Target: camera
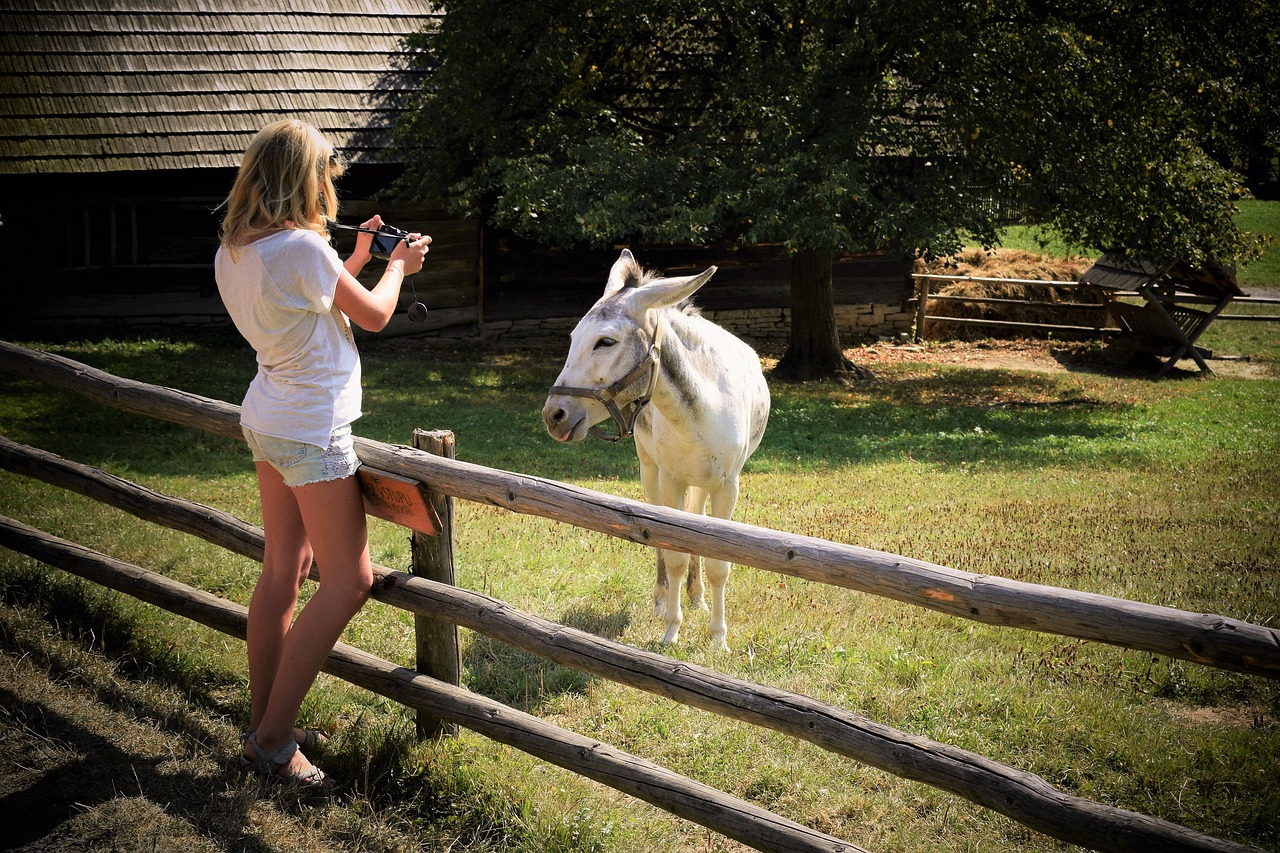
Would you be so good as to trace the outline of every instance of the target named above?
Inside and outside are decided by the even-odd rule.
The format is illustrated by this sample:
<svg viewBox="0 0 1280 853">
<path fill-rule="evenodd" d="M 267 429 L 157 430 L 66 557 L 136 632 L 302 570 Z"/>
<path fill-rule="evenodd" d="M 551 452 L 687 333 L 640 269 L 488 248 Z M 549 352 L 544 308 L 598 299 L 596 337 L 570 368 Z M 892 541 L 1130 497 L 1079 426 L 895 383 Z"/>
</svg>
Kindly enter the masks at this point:
<svg viewBox="0 0 1280 853">
<path fill-rule="evenodd" d="M 409 243 L 408 232 L 385 223 L 378 231 L 373 234 L 370 250 L 372 255 L 387 260 L 397 244 L 402 241 Z"/>
<path fill-rule="evenodd" d="M 387 260 L 399 241 L 409 242 L 408 232 L 387 224 L 382 225 L 378 231 L 374 231 L 357 226 L 343 224 L 336 222 L 328 222 L 329 228 L 373 234 L 370 250 L 373 256 Z"/>
</svg>

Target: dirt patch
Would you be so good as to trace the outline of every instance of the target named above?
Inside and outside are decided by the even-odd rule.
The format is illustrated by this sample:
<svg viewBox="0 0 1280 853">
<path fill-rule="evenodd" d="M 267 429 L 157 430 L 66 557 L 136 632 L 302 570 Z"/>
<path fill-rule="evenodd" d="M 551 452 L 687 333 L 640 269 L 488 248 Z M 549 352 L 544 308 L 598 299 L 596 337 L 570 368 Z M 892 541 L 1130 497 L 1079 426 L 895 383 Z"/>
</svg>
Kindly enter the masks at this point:
<svg viewBox="0 0 1280 853">
<path fill-rule="evenodd" d="M 846 350 L 846 355 L 853 361 L 874 371 L 877 366 L 906 363 L 953 365 L 981 369 L 1028 371 L 1051 373 L 1080 372 L 1119 377 L 1155 378 L 1161 364 L 1153 356 L 1114 345 L 1101 345 L 1097 342 L 1070 342 L 1028 339 L 987 339 L 979 341 L 948 341 L 919 343 L 886 342 Z M 1270 365 L 1243 358 L 1211 358 L 1206 362 L 1217 377 L 1245 379 L 1267 379 L 1275 375 Z M 1172 377 L 1198 376 L 1200 372 L 1195 360 L 1188 358 L 1179 361 L 1166 375 Z"/>
<path fill-rule="evenodd" d="M 1171 707 L 1170 712 L 1176 719 L 1199 725 L 1246 729 L 1262 727 L 1268 721 L 1255 709 L 1247 706 L 1231 707 L 1188 707 L 1179 705 Z"/>
<path fill-rule="evenodd" d="M 951 341 L 920 344 L 886 343 L 866 346 L 848 352 L 851 359 L 868 366 L 902 363 L 942 364 L 991 369 L 1021 370 L 1043 372 L 1062 372 L 1068 369 L 1063 360 L 1047 342 L 1022 340 L 991 340 L 979 342 Z"/>
</svg>

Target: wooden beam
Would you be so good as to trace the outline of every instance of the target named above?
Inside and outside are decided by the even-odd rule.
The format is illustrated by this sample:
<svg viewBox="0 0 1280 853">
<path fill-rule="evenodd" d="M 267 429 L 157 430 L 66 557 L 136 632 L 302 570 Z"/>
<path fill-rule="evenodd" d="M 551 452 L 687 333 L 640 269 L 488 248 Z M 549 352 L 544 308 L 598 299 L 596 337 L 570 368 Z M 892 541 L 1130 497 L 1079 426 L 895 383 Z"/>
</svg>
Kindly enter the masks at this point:
<svg viewBox="0 0 1280 853">
<path fill-rule="evenodd" d="M 412 708 L 423 710 L 642 800 L 760 850 L 777 853 L 866 853 L 859 848 L 596 740 L 587 738 L 495 701 L 424 676 L 340 642 L 329 655 L 324 671 Z M 106 556 L 0 515 L 0 544 L 92 581 L 243 640 L 246 632 L 248 609 L 159 574 Z"/>
<path fill-rule="evenodd" d="M 515 610 L 497 599 L 440 582 L 375 566 L 373 598 L 413 613 L 462 626 L 560 664 L 622 683 L 684 704 L 771 729 L 906 778 L 946 790 L 1059 839 L 1100 850 L 1167 849 L 1233 849 L 1228 845 L 1168 822 L 1110 807 L 1062 792 L 1038 777 L 970 752 L 884 726 L 855 713 L 792 692 L 767 687 L 616 642 Z M 169 525 L 176 516 L 188 518 L 191 533 L 212 542 L 248 543 L 249 555 L 261 559 L 261 532 L 230 516 L 193 503 L 167 497 L 92 468 L 0 439 L 0 457 L 11 470 L 23 467 L 22 458 L 39 461 L 31 467 L 48 482 L 86 493 L 85 484 L 106 503 L 133 511 L 142 518 Z M 20 524 L 12 534 L 19 543 L 29 541 Z M 5 527 L 0 522 L 0 544 L 6 544 Z M 419 710 L 437 720 L 434 711 Z"/>
<path fill-rule="evenodd" d="M 355 438 L 357 454 L 365 464 L 425 482 L 431 490 L 517 512 L 553 519 L 648 546 L 682 551 L 882 596 L 981 623 L 1047 632 L 1121 646 L 1241 672 L 1280 679 L 1280 631 L 1219 615 L 1196 613 L 1101 595 L 958 570 L 905 556 L 670 509 L 549 480 L 434 456 L 412 448 Z M 114 376 L 67 359 L 0 341 L 0 370 L 49 382 L 112 406 L 239 439 L 238 406 Z"/>
</svg>

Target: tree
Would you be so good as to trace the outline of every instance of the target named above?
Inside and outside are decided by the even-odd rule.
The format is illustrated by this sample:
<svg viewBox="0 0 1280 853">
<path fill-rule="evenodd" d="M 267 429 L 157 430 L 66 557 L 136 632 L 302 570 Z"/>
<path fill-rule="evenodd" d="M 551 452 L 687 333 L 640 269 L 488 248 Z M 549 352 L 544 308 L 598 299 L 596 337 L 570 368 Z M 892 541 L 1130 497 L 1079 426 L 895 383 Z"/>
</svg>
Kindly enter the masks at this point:
<svg viewBox="0 0 1280 853">
<path fill-rule="evenodd" d="M 1040 206 L 1038 212 L 1077 244 L 1235 260 L 1250 246 L 1230 220 L 1231 204 L 1242 192 L 1238 176 L 1206 155 L 1209 123 L 1195 125 L 1206 105 L 1189 98 L 1180 63 L 1229 73 L 1223 62 L 1205 63 L 1203 15 L 1190 7 L 1149 11 L 1141 0 L 1043 2 L 992 0 L 941 4 L 917 0 L 566 0 L 450 0 L 441 29 L 411 38 L 409 60 L 430 72 L 431 84 L 395 132 L 408 166 L 400 188 L 421 193 L 442 189 L 454 208 L 483 215 L 496 225 L 563 246 L 625 241 L 778 243 L 792 258 L 792 340 L 774 375 L 802 379 L 830 376 L 850 368 L 834 329 L 831 259 L 839 251 L 881 249 L 932 255 L 953 252 L 969 239 L 993 246 L 1000 220 L 993 193 Z M 1258 2 L 1255 17 L 1271 14 Z"/>
</svg>

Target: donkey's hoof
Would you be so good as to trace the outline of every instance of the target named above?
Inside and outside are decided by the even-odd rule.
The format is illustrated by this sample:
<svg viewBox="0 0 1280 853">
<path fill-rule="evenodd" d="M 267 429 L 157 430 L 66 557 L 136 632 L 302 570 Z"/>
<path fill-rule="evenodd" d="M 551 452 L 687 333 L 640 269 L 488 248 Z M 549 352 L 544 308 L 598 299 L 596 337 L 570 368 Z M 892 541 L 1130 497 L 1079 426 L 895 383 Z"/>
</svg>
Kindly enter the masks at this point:
<svg viewBox="0 0 1280 853">
<path fill-rule="evenodd" d="M 679 625 L 669 625 L 661 642 L 665 645 L 673 645 L 678 643 L 680 627 Z"/>
</svg>

